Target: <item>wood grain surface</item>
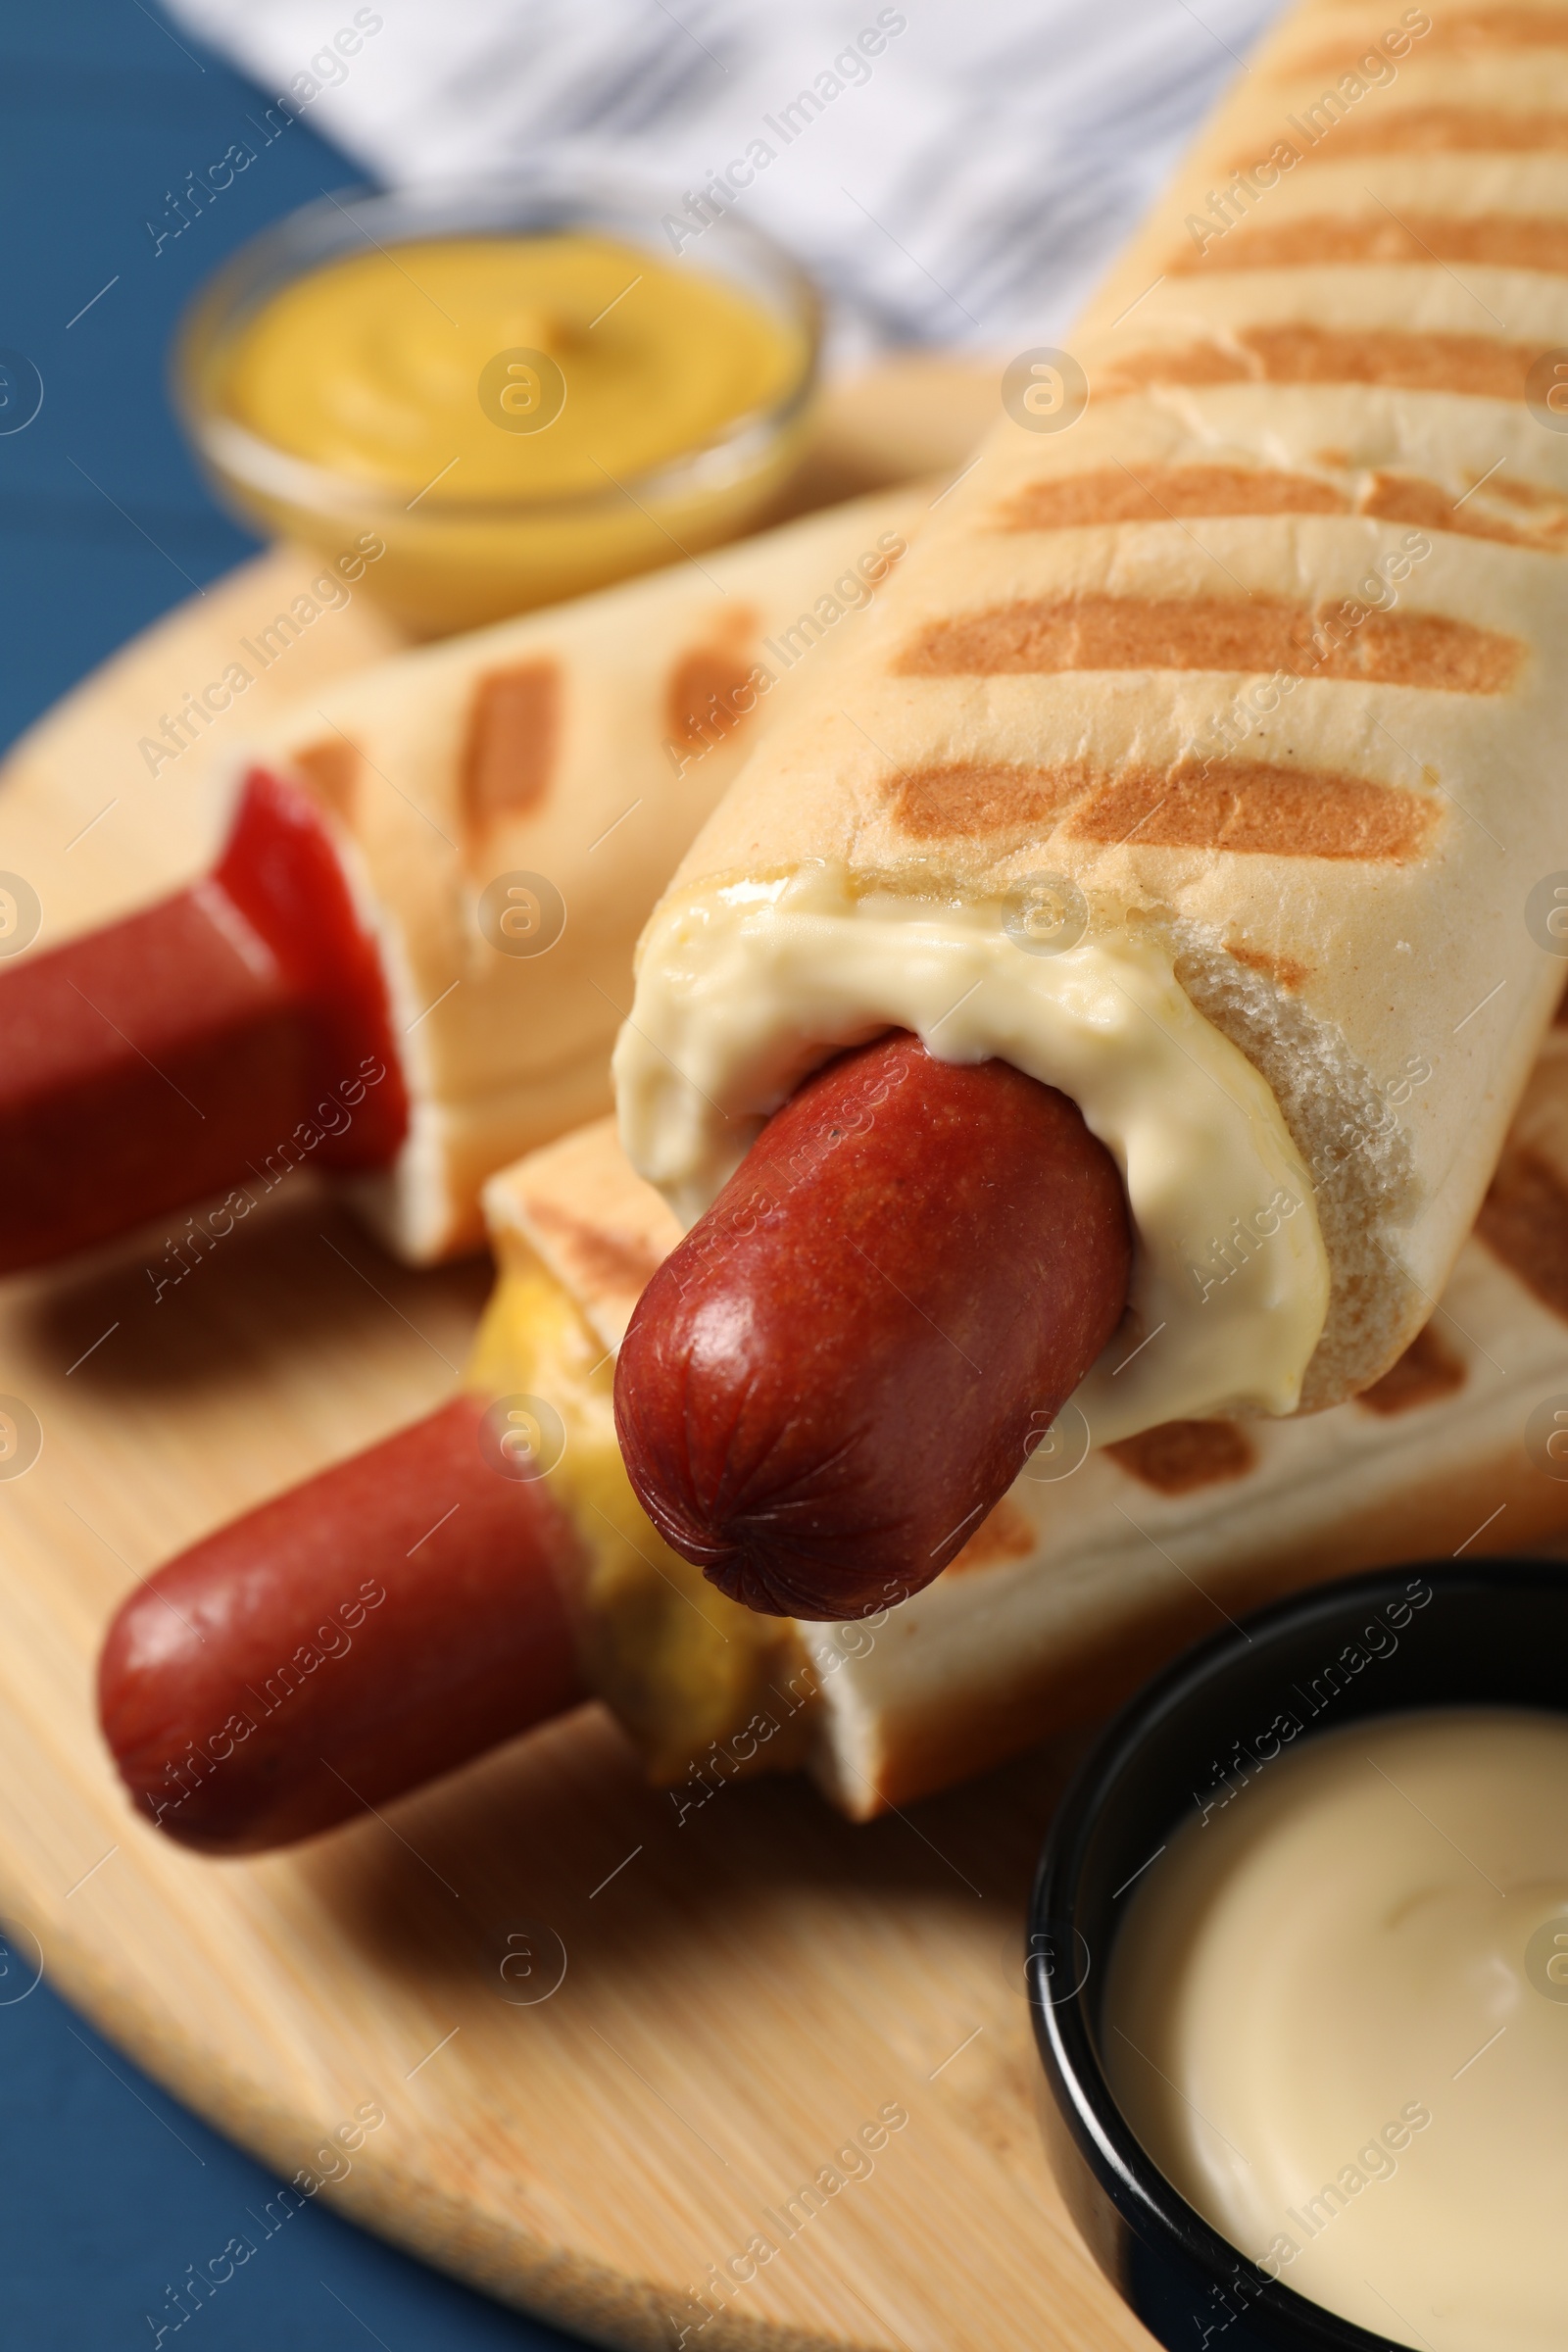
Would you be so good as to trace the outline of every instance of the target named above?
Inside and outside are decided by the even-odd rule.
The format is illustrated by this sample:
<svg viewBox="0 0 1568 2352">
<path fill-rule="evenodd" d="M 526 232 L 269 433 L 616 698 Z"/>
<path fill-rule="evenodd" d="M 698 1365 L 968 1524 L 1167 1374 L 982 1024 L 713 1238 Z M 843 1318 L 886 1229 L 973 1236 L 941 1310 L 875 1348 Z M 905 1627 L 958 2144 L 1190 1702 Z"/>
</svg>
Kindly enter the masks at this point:
<svg viewBox="0 0 1568 2352">
<path fill-rule="evenodd" d="M 452 1389 L 489 1282 L 482 1262 L 416 1275 L 393 1264 L 303 1171 L 157 1301 L 149 1279 L 179 1220 L 52 1274 L 0 1285 L 0 1388 L 38 1415 L 43 1450 L 24 1476 L 0 1480 L 0 1909 L 12 1929 L 11 1988 L 36 1965 L 148 2071 L 305 2190 L 489 2291 L 610 2345 L 872 2346 L 880 2352 L 1081 2352 L 1148 2343 L 1097 2274 L 1056 2198 L 1043 2156 L 1019 1947 L 1031 1869 L 1067 1758 L 1050 1752 L 870 1828 L 851 1828 L 796 1780 L 732 1785 L 687 1813 L 648 1788 L 603 1711 L 589 1707 L 420 1794 L 294 1853 L 237 1864 L 193 1859 L 131 1817 L 93 1728 L 93 1654 L 118 1598 L 163 1558 L 236 1510 L 438 1403 Z M 198 864 L 209 840 L 178 765 L 145 788 L 134 753 L 143 715 L 219 671 L 225 643 L 292 593 L 307 558 L 264 557 L 148 634 L 25 740 L 0 776 L 0 865 L 38 875 L 52 937 L 152 895 Z M 323 619 L 289 655 L 293 692 L 394 642 L 368 600 Z M 283 2224 L 275 2198 L 257 2230 Z"/>
</svg>

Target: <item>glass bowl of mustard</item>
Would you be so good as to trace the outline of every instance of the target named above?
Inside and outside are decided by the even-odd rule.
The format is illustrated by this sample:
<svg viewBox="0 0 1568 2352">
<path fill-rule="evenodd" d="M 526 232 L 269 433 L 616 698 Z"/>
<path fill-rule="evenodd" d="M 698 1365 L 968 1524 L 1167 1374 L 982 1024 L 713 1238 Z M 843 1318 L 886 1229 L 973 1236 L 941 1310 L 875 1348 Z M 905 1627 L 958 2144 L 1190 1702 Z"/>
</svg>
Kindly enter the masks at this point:
<svg viewBox="0 0 1568 2352">
<path fill-rule="evenodd" d="M 331 555 L 365 555 L 367 587 L 416 635 L 437 636 L 585 592 L 738 537 L 766 517 L 802 456 L 818 373 L 820 307 L 805 271 L 763 232 L 713 207 L 705 226 L 671 197 L 632 186 L 580 185 L 556 175 L 503 185 L 323 197 L 241 247 L 197 296 L 180 324 L 174 354 L 175 404 L 215 490 L 249 524 Z"/>
</svg>

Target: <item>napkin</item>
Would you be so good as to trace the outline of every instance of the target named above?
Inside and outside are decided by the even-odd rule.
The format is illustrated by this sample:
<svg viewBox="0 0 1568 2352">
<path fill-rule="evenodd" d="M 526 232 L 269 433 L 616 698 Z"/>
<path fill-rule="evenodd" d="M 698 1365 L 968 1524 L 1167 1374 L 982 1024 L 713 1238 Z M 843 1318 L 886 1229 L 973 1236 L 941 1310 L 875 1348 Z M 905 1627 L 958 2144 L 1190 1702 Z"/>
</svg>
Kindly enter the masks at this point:
<svg viewBox="0 0 1568 2352">
<path fill-rule="evenodd" d="M 740 0 L 392 0 L 357 9 L 344 0 L 165 0 L 172 17 L 262 84 L 280 124 L 291 113 L 310 122 L 376 181 L 390 187 L 570 167 L 643 180 L 661 189 L 671 251 L 687 251 L 719 201 L 790 245 L 868 341 L 1014 348 L 1058 338 L 1283 0 L 908 0 L 908 5 L 797 0 L 787 11 Z"/>
</svg>

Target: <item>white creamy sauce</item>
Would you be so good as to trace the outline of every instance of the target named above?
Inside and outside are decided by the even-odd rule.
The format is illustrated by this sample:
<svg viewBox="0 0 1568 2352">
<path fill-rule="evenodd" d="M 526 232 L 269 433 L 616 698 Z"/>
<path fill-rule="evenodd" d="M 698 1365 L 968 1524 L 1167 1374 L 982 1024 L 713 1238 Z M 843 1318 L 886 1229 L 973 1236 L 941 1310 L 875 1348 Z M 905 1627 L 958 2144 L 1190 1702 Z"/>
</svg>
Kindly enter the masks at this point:
<svg viewBox="0 0 1568 2352">
<path fill-rule="evenodd" d="M 663 1192 L 688 1225 L 710 1205 L 766 1119 L 830 1053 L 895 1026 L 910 1029 L 939 1059 L 967 1063 L 998 1056 L 1069 1096 L 1122 1170 L 1137 1240 L 1128 1318 L 1075 1396 L 1098 1445 L 1171 1419 L 1292 1411 L 1326 1316 L 1330 1278 L 1309 1179 L 1269 1088 L 1242 1052 L 1195 1010 L 1154 941 L 1088 934 L 1061 953 L 1041 952 L 1014 905 L 963 906 L 888 894 L 855 897 L 842 870 L 817 865 L 786 881 L 742 883 L 664 906 L 644 936 L 635 1003 L 613 1062 L 622 1140 L 632 1163 Z"/>
<path fill-rule="evenodd" d="M 1568 2320 L 1568 1720 L 1522 1710 L 1448 1709 L 1377 1719 L 1284 1747 L 1272 1734 L 1252 1777 L 1220 1775 L 1131 1893 L 1110 1958 L 1101 2035 L 1102 2062 L 1126 2119 L 1169 2180 L 1234 2245 L 1288 2286 L 1379 2335 L 1435 2352 L 1561 2352 Z M 1211 2340 L 1219 2345 L 1246 2297 L 1216 2297 Z"/>
</svg>

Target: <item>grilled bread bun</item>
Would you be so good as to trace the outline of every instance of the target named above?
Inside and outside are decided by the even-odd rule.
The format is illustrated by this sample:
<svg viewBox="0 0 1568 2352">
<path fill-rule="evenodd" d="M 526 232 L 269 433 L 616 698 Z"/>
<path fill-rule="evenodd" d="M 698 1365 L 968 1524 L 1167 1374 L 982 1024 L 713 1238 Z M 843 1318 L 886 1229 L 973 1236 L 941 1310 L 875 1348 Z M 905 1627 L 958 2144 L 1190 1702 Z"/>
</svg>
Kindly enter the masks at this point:
<svg viewBox="0 0 1568 2352">
<path fill-rule="evenodd" d="M 1541 911 L 1568 859 L 1568 796 L 1562 791 L 1568 568 L 1568 8 L 1533 3 L 1397 8 L 1318 0 L 1288 15 L 1065 352 L 1022 354 L 1004 380 L 1006 415 L 864 628 L 834 651 L 699 835 L 643 937 L 634 1010 L 616 1053 L 622 1133 L 632 1159 L 691 1220 L 803 1073 L 846 1043 L 900 1024 L 950 1060 L 999 1054 L 1069 1093 L 1123 1167 L 1138 1242 L 1129 1320 L 1079 1395 L 1098 1442 L 1177 1420 L 1329 1408 L 1378 1383 L 1426 1324 L 1470 1231 L 1561 983 Z"/>
</svg>

